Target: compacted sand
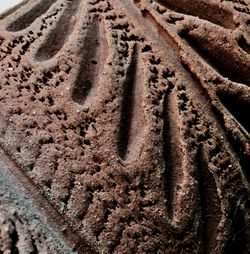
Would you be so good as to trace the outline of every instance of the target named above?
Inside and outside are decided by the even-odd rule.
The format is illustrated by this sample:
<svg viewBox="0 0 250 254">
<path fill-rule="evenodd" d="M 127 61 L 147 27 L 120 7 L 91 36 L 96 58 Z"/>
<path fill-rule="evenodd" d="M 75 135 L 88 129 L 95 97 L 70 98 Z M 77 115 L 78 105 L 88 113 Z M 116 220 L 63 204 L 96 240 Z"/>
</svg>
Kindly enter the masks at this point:
<svg viewBox="0 0 250 254">
<path fill-rule="evenodd" d="M 250 0 L 32 0 L 26 0 L 17 6 L 0 15 L 0 253 L 73 253 L 132 254 L 207 253 L 250 253 L 249 198 L 250 154 Z"/>
</svg>

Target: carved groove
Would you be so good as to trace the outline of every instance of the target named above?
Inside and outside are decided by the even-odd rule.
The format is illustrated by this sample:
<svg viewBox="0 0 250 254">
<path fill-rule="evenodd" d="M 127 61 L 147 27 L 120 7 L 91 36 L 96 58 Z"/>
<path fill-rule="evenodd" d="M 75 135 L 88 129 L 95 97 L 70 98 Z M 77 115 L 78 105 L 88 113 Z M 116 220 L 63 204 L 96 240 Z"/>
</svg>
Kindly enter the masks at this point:
<svg viewBox="0 0 250 254">
<path fill-rule="evenodd" d="M 211 22 L 221 26 L 228 29 L 232 29 L 236 28 L 236 26 L 233 19 L 233 14 L 226 10 L 222 8 L 220 8 L 216 5 L 204 0 L 155 0 L 160 4 L 161 4 L 165 7 L 176 12 L 194 16 L 198 16 L 200 18 Z"/>
<path fill-rule="evenodd" d="M 55 56 L 63 46 L 72 30 L 76 21 L 75 17 L 74 16 L 76 13 L 80 4 L 81 0 L 75 0 L 69 3 L 68 2 L 68 7 L 65 9 L 56 26 L 49 34 L 46 38 L 44 43 L 42 45 L 38 50 L 36 54 L 36 60 L 41 61 L 49 60 Z"/>
<path fill-rule="evenodd" d="M 198 34 L 197 36 L 195 31 L 187 32 L 184 31 L 181 35 L 183 39 L 185 39 L 189 45 L 193 48 L 202 59 L 210 65 L 220 74 L 226 78 L 228 78 L 233 81 L 249 85 L 250 83 L 250 70 L 245 54 L 242 58 L 238 52 L 225 51 L 224 46 L 214 45 L 213 46 L 213 42 L 208 39 L 210 38 L 201 38 Z"/>
<path fill-rule="evenodd" d="M 221 0 L 225 2 L 230 2 L 241 5 L 245 6 L 249 6 L 248 5 L 244 0 Z"/>
<path fill-rule="evenodd" d="M 144 82 L 143 78 L 143 74 L 138 56 L 137 50 L 137 46 L 135 45 L 132 53 L 132 57 L 130 65 L 127 72 L 126 79 L 123 85 L 123 96 L 121 108 L 121 118 L 119 134 L 119 154 L 121 158 L 128 161 L 135 160 L 139 152 L 140 144 L 143 135 L 144 125 L 143 99 L 143 86 Z"/>
<path fill-rule="evenodd" d="M 197 165 L 199 182 L 200 204 L 201 204 L 202 222 L 201 228 L 203 231 L 203 242 L 204 244 L 202 253 L 212 253 L 216 248 L 217 238 L 216 240 L 217 232 L 217 228 L 219 224 L 221 216 L 220 200 L 219 199 L 216 183 L 213 175 L 207 167 L 207 161 L 204 156 L 203 146 L 199 146 L 197 153 Z"/>
<path fill-rule="evenodd" d="M 241 39 L 238 40 L 238 44 L 246 53 L 250 54 L 250 46 L 247 42 L 245 38 L 243 36 L 239 38 Z"/>
<path fill-rule="evenodd" d="M 220 100 L 222 103 L 235 118 L 244 129 L 250 134 L 250 120 L 249 122 L 250 114 L 250 102 L 243 102 L 238 96 L 229 94 L 227 92 L 227 94 L 220 92 L 222 93 L 218 93 L 218 96 Z"/>
<path fill-rule="evenodd" d="M 163 156 L 165 163 L 165 170 L 164 174 L 165 182 L 165 194 L 167 201 L 168 205 L 167 206 L 170 217 L 173 217 L 174 210 L 174 206 L 173 204 L 175 199 L 176 193 L 176 186 L 181 183 L 183 178 L 182 163 L 182 159 L 183 155 L 180 149 L 181 145 L 179 139 L 179 133 L 175 131 L 179 129 L 177 121 L 176 116 L 178 116 L 178 109 L 176 104 L 175 99 L 173 94 L 169 95 L 170 96 L 165 96 L 164 101 L 163 115 L 164 119 L 163 130 Z"/>
<path fill-rule="evenodd" d="M 171 49 L 173 50 L 177 50 L 178 48 L 174 40 L 169 35 L 165 29 L 156 19 L 149 10 L 145 9 L 144 9 L 139 13 L 142 15 L 143 19 L 143 24 L 145 25 L 146 29 L 152 33 L 151 36 L 158 39 L 156 40 L 161 43 L 164 48 L 166 47 L 166 42 L 172 46 Z M 134 0 L 134 4 L 140 11 L 140 1 L 142 0 Z"/>
<path fill-rule="evenodd" d="M 103 72 L 103 67 L 105 66 L 105 62 L 107 58 L 108 52 L 108 46 L 104 24 L 96 19 L 94 21 L 88 29 L 89 29 L 85 38 L 84 46 L 82 49 L 82 53 L 80 67 L 78 73 L 76 82 L 74 87 L 72 91 L 72 99 L 77 103 L 85 106 L 89 106 L 92 100 L 96 93 L 100 83 Z"/>
<path fill-rule="evenodd" d="M 244 101 L 244 102 L 236 95 L 220 92 L 218 96 L 221 102 L 240 125 L 250 134 L 250 124 L 249 120 L 250 114 L 250 102 Z M 245 154 L 240 147 L 241 147 L 235 139 L 230 135 L 229 138 L 234 149 L 238 157 L 242 170 L 249 182 L 250 178 L 250 171 L 249 173 L 250 158 L 249 154 Z"/>
<path fill-rule="evenodd" d="M 244 216 L 244 212 L 240 206 L 240 202 L 243 202 L 241 198 L 239 204 L 235 204 L 234 209 L 232 209 L 231 214 L 232 224 L 231 229 L 231 233 L 229 242 L 228 247 L 225 252 L 229 254 L 240 253 L 247 253 L 246 250 L 249 250 L 248 246 L 249 242 L 247 236 L 247 230 L 249 229 L 249 225 L 247 224 L 246 223 Z M 247 206 L 245 209 L 247 210 Z"/>
<path fill-rule="evenodd" d="M 57 0 L 42 0 L 29 11 L 20 17 L 8 26 L 7 29 L 8 31 L 15 32 L 25 29 L 31 25 L 35 20 L 46 12 Z M 23 6 L 26 3 L 22 3 Z"/>
</svg>

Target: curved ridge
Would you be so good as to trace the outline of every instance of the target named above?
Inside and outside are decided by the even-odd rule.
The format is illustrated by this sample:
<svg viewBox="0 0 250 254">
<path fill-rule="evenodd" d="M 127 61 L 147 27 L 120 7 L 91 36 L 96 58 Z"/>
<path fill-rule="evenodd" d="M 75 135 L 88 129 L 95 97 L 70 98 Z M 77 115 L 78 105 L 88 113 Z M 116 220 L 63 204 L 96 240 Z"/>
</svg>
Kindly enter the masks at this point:
<svg viewBox="0 0 250 254">
<path fill-rule="evenodd" d="M 39 17 L 45 13 L 57 0 L 42 0 L 38 3 L 26 13 L 24 14 L 13 22 L 6 28 L 8 31 L 15 32 L 26 29 L 28 27 Z M 24 5 L 24 3 L 20 3 L 23 5 Z"/>
</svg>

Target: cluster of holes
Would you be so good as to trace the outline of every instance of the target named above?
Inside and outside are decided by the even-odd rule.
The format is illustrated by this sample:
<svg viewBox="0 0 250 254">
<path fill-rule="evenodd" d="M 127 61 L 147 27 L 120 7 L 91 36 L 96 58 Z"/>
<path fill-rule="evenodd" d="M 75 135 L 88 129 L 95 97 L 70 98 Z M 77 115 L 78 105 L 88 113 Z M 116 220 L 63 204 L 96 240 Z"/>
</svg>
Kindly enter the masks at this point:
<svg viewBox="0 0 250 254">
<path fill-rule="evenodd" d="M 112 9 L 112 7 L 109 1 L 97 0 L 98 1 L 90 2 L 90 3 L 93 7 L 89 9 L 90 13 L 107 13 L 111 11 Z"/>
<path fill-rule="evenodd" d="M 149 82 L 153 84 L 154 83 L 159 82 L 159 78 L 168 79 L 174 76 L 174 73 L 168 69 L 162 72 L 160 77 L 160 73 L 156 66 L 161 63 L 161 59 L 153 56 L 150 59 L 150 63 L 152 66 L 150 69 L 151 74 Z M 120 53 L 121 58 L 128 58 L 128 44 L 123 42 L 130 41 L 139 41 L 143 42 L 143 39 L 138 36 L 133 34 L 128 36 L 127 34 L 123 35 L 121 39 L 124 41 L 120 43 L 121 49 Z M 40 93 L 41 89 L 43 88 L 44 84 L 49 84 L 54 79 L 54 71 L 48 71 L 43 74 L 43 77 L 37 80 L 39 84 L 34 84 L 34 89 L 36 93 Z M 115 209 L 117 204 L 115 200 L 105 208 L 105 212 L 103 225 L 95 232 L 97 240 L 105 228 L 105 223 L 107 223 L 109 218 L 112 214 L 111 210 Z M 95 191 L 98 192 L 102 191 L 103 186 L 99 185 L 100 186 L 86 186 L 86 195 L 89 197 L 87 201 L 90 205 L 93 201 Z M 67 114 L 58 109 L 54 111 L 53 110 L 46 112 L 50 119 L 51 118 L 56 117 L 59 121 L 63 122 L 67 121 Z M 90 121 L 78 126 L 68 128 L 74 130 L 79 136 L 84 138 L 88 127 L 92 121 Z M 128 187 L 125 191 L 129 196 L 129 190 L 132 190 L 136 192 L 139 192 L 141 197 L 145 197 L 146 194 L 144 189 L 145 185 L 143 181 L 137 186 Z M 179 96 L 181 103 L 180 107 L 184 112 L 187 108 L 187 104 L 188 100 L 184 92 L 181 92 Z M 116 25 L 112 28 L 115 30 L 121 30 L 130 33 L 130 28 L 126 22 L 125 23 Z M 192 111 L 195 117 L 192 121 L 188 122 L 189 128 L 195 128 L 198 123 L 198 112 Z M 55 103 L 52 96 L 42 96 L 38 99 L 43 103 L 46 99 L 51 107 Z M 51 144 L 55 142 L 52 136 L 48 138 L 40 141 L 40 145 Z M 117 238 L 117 242 L 112 245 L 111 249 L 111 253 L 118 246 L 119 242 L 122 237 L 122 233 Z M 130 224 L 133 220 L 132 215 L 128 215 L 124 220 L 124 223 Z M 142 48 L 142 52 L 149 52 L 153 49 L 148 45 L 146 45 Z M 96 173 L 100 172 L 101 168 L 99 164 L 98 160 L 95 159 L 96 163 Z M 114 20 L 118 17 L 114 15 L 107 15 L 106 18 L 112 20 Z M 65 197 L 62 201 L 67 206 L 70 196 Z M 31 71 L 27 70 L 23 82 L 25 82 L 25 79 L 29 78 L 30 72 Z M 65 132 L 65 141 L 68 141 L 69 139 L 66 134 L 67 128 L 63 128 L 63 132 Z M 90 141 L 84 139 L 82 145 L 90 145 Z M 151 206 L 155 205 L 154 201 L 150 201 L 144 206 Z M 64 78 L 61 76 L 59 82 L 64 82 Z M 84 219 L 84 215 L 79 215 L 80 220 Z M 51 188 L 52 182 L 49 182 L 48 187 Z M 73 183 L 70 188 L 72 189 L 76 186 Z M 103 1 L 96 1 L 92 4 L 96 4 Z M 201 137 L 202 141 L 208 137 Z M 55 73 L 59 74 L 59 70 L 56 70 Z M 33 129 L 38 125 L 34 124 Z M 162 96 L 158 99 L 161 100 Z M 102 10 L 101 8 L 102 12 L 107 12 Z M 26 44 L 25 47 L 29 47 Z M 130 237 L 136 237 L 136 235 Z M 99 10 L 96 9 L 95 12 Z M 144 218 L 140 218 L 141 220 Z"/>
<path fill-rule="evenodd" d="M 25 40 L 23 36 L 20 36 L 18 37 L 12 41 L 5 44 L 2 44 L 0 50 L 0 59 L 1 61 L 5 59 L 8 55 L 11 55 L 13 50 L 16 46 L 25 42 Z"/>
<path fill-rule="evenodd" d="M 184 134 L 184 138 L 186 139 L 190 149 L 194 149 L 198 147 L 196 146 L 201 142 L 206 142 L 210 137 L 211 139 L 210 131 L 209 129 L 210 123 L 205 121 L 201 117 L 201 112 L 196 110 L 193 105 L 193 104 L 189 99 L 187 96 L 186 89 L 184 86 L 178 86 L 178 95 L 177 95 L 179 103 L 178 102 L 179 112 L 184 117 L 185 121 L 184 123 L 185 127 Z M 197 143 L 198 140 L 198 144 Z"/>
<path fill-rule="evenodd" d="M 234 9 L 239 12 L 246 14 L 250 14 L 250 11 L 248 7 L 241 7 L 235 6 Z"/>
<path fill-rule="evenodd" d="M 184 19 L 184 17 L 180 17 L 172 15 L 170 15 L 166 18 L 166 22 L 168 22 L 170 24 L 176 24 L 176 22 L 181 21 L 185 20 Z"/>
<path fill-rule="evenodd" d="M 16 65 L 20 64 L 21 60 L 21 56 L 25 54 L 27 52 L 33 42 L 34 43 L 39 37 L 43 36 L 43 35 L 42 31 L 53 25 L 54 21 L 56 20 L 56 16 L 59 14 L 62 9 L 63 8 L 57 8 L 53 13 L 48 15 L 44 18 L 42 19 L 42 23 L 38 32 L 32 31 L 33 30 L 28 31 L 26 36 L 21 36 L 16 38 L 12 41 L 7 44 L 6 46 L 2 45 L 0 51 L 0 60 L 2 60 L 7 57 L 7 56 L 12 54 L 13 49 L 20 44 L 21 44 L 19 54 L 15 54 L 17 55 L 13 57 L 16 58 L 12 60 L 18 64 Z"/>
<path fill-rule="evenodd" d="M 245 1 L 241 0 L 224 0 L 222 1 L 232 2 L 238 4 L 245 5 L 243 6 L 248 6 L 248 5 Z"/>
</svg>

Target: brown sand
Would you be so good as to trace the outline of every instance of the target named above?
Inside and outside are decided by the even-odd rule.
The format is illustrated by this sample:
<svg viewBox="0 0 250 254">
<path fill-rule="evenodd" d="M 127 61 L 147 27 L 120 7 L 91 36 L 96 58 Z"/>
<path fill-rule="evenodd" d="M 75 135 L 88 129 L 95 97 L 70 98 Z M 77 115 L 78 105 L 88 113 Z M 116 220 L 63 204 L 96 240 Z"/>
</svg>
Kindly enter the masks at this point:
<svg viewBox="0 0 250 254">
<path fill-rule="evenodd" d="M 250 4 L 247 0 L 44 0 L 29 0 L 0 15 L 0 182 L 0 253 L 101 253 L 105 254 L 160 253 L 250 253 L 249 200 L 250 156 Z"/>
</svg>

